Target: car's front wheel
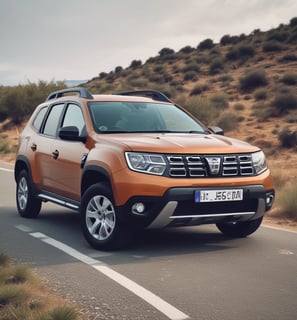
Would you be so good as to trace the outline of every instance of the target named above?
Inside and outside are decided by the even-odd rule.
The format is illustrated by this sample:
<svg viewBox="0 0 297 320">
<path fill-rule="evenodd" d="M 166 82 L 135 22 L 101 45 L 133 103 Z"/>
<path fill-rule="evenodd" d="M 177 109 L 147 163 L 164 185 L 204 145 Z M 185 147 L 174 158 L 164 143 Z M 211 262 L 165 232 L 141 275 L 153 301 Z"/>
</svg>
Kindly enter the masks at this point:
<svg viewBox="0 0 297 320">
<path fill-rule="evenodd" d="M 227 236 L 236 238 L 245 237 L 255 232 L 260 226 L 262 222 L 263 218 L 264 217 L 260 217 L 260 218 L 254 220 L 241 222 L 231 223 L 219 223 L 218 222 L 217 227 L 223 234 Z"/>
<path fill-rule="evenodd" d="M 28 218 L 35 218 L 39 215 L 41 207 L 42 201 L 37 198 L 34 195 L 32 191 L 28 174 L 26 170 L 22 170 L 18 176 L 17 180 L 16 193 L 16 201 L 19 214 L 23 217 Z"/>
<path fill-rule="evenodd" d="M 115 207 L 113 196 L 110 187 L 102 183 L 98 183 L 88 188 L 84 195 L 83 195 L 81 207 L 81 225 L 84 236 L 91 246 L 100 250 L 108 250 L 117 249 L 125 245 L 130 238 L 129 230 L 128 226 L 116 206 Z"/>
</svg>

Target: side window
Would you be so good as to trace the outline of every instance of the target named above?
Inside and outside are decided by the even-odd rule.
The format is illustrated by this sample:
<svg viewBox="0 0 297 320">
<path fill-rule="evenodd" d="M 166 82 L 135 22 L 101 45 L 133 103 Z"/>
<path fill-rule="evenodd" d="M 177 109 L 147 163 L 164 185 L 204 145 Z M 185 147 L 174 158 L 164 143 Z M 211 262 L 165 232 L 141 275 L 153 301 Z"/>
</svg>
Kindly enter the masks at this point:
<svg viewBox="0 0 297 320">
<path fill-rule="evenodd" d="M 43 120 L 45 115 L 48 108 L 48 106 L 41 108 L 38 113 L 34 119 L 33 123 L 32 124 L 34 128 L 38 131 L 40 130 L 42 123 Z"/>
<path fill-rule="evenodd" d="M 56 136 L 60 118 L 63 110 L 64 104 L 57 104 L 52 107 L 46 120 L 46 122 L 43 130 L 43 134 L 51 136 Z"/>
<path fill-rule="evenodd" d="M 82 132 L 85 128 L 85 123 L 84 119 L 83 114 L 80 107 L 78 105 L 74 104 L 69 104 L 66 111 L 62 125 L 62 127 L 71 126 L 76 126 L 79 130 L 80 136 L 82 133 Z"/>
</svg>

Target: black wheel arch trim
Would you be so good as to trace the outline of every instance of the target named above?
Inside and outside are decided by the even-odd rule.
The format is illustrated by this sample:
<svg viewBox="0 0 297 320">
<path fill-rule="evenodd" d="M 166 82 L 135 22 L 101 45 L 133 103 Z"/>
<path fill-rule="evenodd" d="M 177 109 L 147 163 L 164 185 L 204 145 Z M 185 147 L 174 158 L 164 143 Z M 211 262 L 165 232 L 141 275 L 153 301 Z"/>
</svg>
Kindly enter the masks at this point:
<svg viewBox="0 0 297 320">
<path fill-rule="evenodd" d="M 94 165 L 86 165 L 83 169 L 82 173 L 81 184 L 81 195 L 83 195 L 83 194 L 87 188 L 85 184 L 85 182 L 84 177 L 90 172 L 95 172 L 99 174 L 100 176 L 104 177 L 104 181 L 109 183 L 112 188 L 112 186 L 110 176 L 107 170 L 102 167 Z M 91 184 L 102 182 L 102 181 L 93 180 Z"/>
<path fill-rule="evenodd" d="M 28 176 L 31 189 L 35 197 L 36 196 L 37 196 L 39 192 L 38 188 L 36 186 L 33 181 L 31 167 L 29 159 L 23 155 L 18 155 L 15 162 L 14 173 L 14 178 L 17 183 L 18 176 L 22 169 L 25 167 L 28 173 Z"/>
</svg>

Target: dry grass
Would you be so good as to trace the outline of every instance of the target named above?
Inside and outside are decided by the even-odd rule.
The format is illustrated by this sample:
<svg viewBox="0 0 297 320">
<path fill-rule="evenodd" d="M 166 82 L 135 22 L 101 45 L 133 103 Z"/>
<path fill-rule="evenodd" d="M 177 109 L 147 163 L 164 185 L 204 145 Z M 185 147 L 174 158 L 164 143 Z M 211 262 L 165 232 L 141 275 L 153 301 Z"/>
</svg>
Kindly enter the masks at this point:
<svg viewBox="0 0 297 320">
<path fill-rule="evenodd" d="M 40 279 L 25 265 L 14 265 L 7 256 L 0 254 L 0 319 L 11 320 L 77 320 L 81 319 L 78 310 L 60 298 L 44 287 Z"/>
</svg>

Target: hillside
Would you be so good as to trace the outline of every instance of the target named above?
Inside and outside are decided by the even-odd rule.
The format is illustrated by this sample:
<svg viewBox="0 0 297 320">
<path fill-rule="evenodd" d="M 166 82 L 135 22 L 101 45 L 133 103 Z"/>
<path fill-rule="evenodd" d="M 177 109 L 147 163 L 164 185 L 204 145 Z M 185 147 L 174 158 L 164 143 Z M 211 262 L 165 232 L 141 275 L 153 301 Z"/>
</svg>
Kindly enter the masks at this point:
<svg viewBox="0 0 297 320">
<path fill-rule="evenodd" d="M 84 85 L 94 93 L 113 93 L 127 90 L 148 89 L 154 89 L 162 91 L 174 101 L 184 106 L 208 124 L 219 125 L 224 128 L 228 135 L 232 135 L 263 147 L 272 155 L 279 149 L 278 134 L 286 127 L 289 131 L 296 131 L 297 115 L 297 18 L 292 18 L 289 25 L 281 25 L 277 28 L 266 32 L 255 30 L 249 35 L 232 36 L 228 35 L 222 36 L 219 44 L 213 43 L 211 39 L 204 40 L 195 48 L 188 46 L 175 53 L 171 48 L 164 48 L 160 51 L 158 56 L 150 58 L 144 63 L 139 60 L 133 60 L 128 68 L 124 69 L 119 66 L 108 73 L 103 72 Z"/>
<path fill-rule="evenodd" d="M 210 39 L 206 39 L 198 44 L 196 48 L 187 46 L 176 52 L 168 47 L 160 50 L 157 56 L 149 58 L 147 61 L 133 60 L 128 68 L 118 66 L 110 72 L 100 72 L 98 76 L 81 85 L 86 87 L 93 93 L 114 93 L 127 90 L 152 89 L 162 91 L 175 102 L 185 107 L 208 125 L 218 125 L 224 129 L 226 135 L 245 140 L 260 147 L 265 151 L 274 175 L 278 194 L 295 192 L 292 186 L 297 185 L 297 21 L 297 17 L 291 19 L 289 23 L 267 31 L 255 30 L 248 35 L 223 35 L 219 43 L 215 43 Z M 1 150 L 1 142 L 0 147 L 1 158 L 6 160 L 13 161 L 14 156 L 13 152 L 5 152 L 9 150 L 15 150 L 21 126 L 12 126 L 7 118 L 0 126 L 0 134 L 2 141 L 9 139 L 9 146 Z M 297 202 L 292 207 L 297 217 Z M 44 93 L 45 98 L 49 93 Z"/>
</svg>

